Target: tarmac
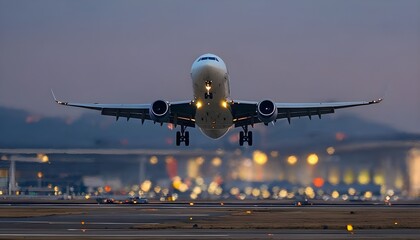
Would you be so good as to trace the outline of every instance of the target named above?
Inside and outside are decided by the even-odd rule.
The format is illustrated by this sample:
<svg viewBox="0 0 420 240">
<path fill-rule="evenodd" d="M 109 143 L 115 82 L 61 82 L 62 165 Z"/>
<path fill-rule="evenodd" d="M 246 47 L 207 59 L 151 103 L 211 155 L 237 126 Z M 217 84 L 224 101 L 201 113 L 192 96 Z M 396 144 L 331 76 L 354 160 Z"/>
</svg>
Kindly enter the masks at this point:
<svg viewBox="0 0 420 240">
<path fill-rule="evenodd" d="M 82 203 L 66 203 L 61 200 L 56 203 L 49 203 L 38 202 L 0 203 L 0 239 L 72 239 L 76 238 L 87 239 L 367 239 L 420 239 L 420 204 L 416 203 L 395 204 L 391 206 L 380 204 L 323 204 L 299 207 L 284 203 L 258 201 L 242 202 L 204 202 L 154 203 L 138 205 Z"/>
</svg>

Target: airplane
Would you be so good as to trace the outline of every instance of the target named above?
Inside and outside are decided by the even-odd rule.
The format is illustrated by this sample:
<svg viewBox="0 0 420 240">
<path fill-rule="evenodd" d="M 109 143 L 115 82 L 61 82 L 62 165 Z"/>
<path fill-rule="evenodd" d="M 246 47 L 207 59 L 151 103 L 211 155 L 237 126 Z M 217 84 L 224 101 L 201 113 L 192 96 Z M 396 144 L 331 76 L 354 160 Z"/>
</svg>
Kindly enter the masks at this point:
<svg viewBox="0 0 420 240">
<path fill-rule="evenodd" d="M 100 111 L 102 115 L 115 116 L 117 121 L 120 117 L 128 119 L 135 118 L 140 119 L 142 124 L 146 119 L 162 125 L 165 123 L 180 127 L 180 131 L 176 131 L 176 145 L 183 143 L 188 147 L 190 142 L 189 133 L 186 129 L 198 127 L 203 134 L 213 139 L 218 139 L 225 135 L 232 128 L 242 128 L 239 134 L 239 145 L 243 146 L 245 142 L 251 147 L 253 143 L 253 134 L 248 128 L 260 123 L 267 125 L 281 119 L 286 119 L 290 123 L 292 118 L 308 116 L 310 120 L 314 116 L 318 116 L 321 120 L 321 115 L 334 113 L 336 109 L 381 103 L 382 99 L 370 101 L 342 102 L 307 103 L 277 103 L 267 99 L 258 102 L 234 100 L 230 99 L 230 80 L 226 64 L 219 56 L 208 53 L 198 57 L 193 63 L 191 69 L 191 76 L 193 88 L 193 99 L 177 102 L 171 102 L 163 100 L 157 100 L 150 104 L 103 104 L 95 103 L 91 104 L 66 102 L 58 100 L 51 89 L 55 102 L 61 105 L 91 109 Z"/>
</svg>

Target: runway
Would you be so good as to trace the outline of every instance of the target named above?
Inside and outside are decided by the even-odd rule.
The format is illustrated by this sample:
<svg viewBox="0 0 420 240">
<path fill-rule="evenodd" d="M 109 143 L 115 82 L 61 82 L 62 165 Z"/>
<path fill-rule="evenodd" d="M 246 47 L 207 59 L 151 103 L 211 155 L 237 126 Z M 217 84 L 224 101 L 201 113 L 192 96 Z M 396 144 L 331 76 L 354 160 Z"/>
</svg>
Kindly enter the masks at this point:
<svg viewBox="0 0 420 240">
<path fill-rule="evenodd" d="M 419 230 L 404 229 L 402 230 L 362 230 L 352 233 L 336 230 L 280 230 L 276 229 L 260 230 L 198 230 L 194 229 L 188 230 L 124 230 L 102 229 L 98 230 L 92 229 L 87 230 L 73 229 L 69 229 L 65 232 L 58 230 L 19 230 L 19 233 L 12 234 L 0 232 L 0 239 L 4 238 L 29 239 L 57 239 L 55 238 L 66 239 L 80 238 L 87 239 L 177 239 L 368 239 L 418 239 L 420 232 Z"/>
<path fill-rule="evenodd" d="M 71 239 L 75 238 L 92 239 L 143 239 L 147 238 L 160 239 L 345 239 L 418 239 L 420 235 L 420 209 L 418 204 L 407 204 L 393 206 L 357 204 L 347 205 L 329 205 L 296 207 L 289 205 L 256 202 L 219 204 L 213 203 L 184 203 L 176 204 L 158 203 L 139 205 L 62 204 L 0 204 L 0 239 Z M 351 232 L 345 227 L 350 223 L 354 228 Z"/>
</svg>

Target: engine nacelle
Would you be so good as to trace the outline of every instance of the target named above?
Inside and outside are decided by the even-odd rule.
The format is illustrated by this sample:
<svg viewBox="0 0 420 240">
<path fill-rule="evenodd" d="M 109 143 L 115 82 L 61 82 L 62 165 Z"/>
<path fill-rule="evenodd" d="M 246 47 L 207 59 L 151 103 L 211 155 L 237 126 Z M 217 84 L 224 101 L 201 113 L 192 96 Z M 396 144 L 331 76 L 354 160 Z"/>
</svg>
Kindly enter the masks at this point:
<svg viewBox="0 0 420 240">
<path fill-rule="evenodd" d="M 149 114 L 152 120 L 156 122 L 161 122 L 165 120 L 169 117 L 170 111 L 169 103 L 165 101 L 161 100 L 158 100 L 152 103 L 150 110 L 149 108 Z"/>
<path fill-rule="evenodd" d="M 274 102 L 269 100 L 264 100 L 260 102 L 259 102 L 257 106 L 257 112 L 259 120 L 264 123 L 267 124 L 275 120 L 276 120 L 278 111 L 277 112 L 277 108 Z"/>
</svg>

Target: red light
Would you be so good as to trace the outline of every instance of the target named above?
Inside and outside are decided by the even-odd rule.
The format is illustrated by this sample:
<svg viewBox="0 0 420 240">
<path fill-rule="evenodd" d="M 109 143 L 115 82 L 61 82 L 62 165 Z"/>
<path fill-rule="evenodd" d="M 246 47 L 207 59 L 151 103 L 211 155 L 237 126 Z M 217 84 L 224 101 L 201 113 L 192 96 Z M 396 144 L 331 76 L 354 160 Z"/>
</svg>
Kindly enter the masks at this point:
<svg viewBox="0 0 420 240">
<path fill-rule="evenodd" d="M 342 141 L 347 137 L 345 133 L 341 132 L 337 132 L 335 135 L 336 140 L 338 141 Z"/>
<path fill-rule="evenodd" d="M 109 185 L 106 185 L 104 188 L 105 192 L 109 193 L 112 189 L 111 188 Z"/>
<path fill-rule="evenodd" d="M 313 179 L 313 183 L 315 187 L 319 188 L 323 186 L 324 184 L 324 179 L 320 177 Z"/>
</svg>

